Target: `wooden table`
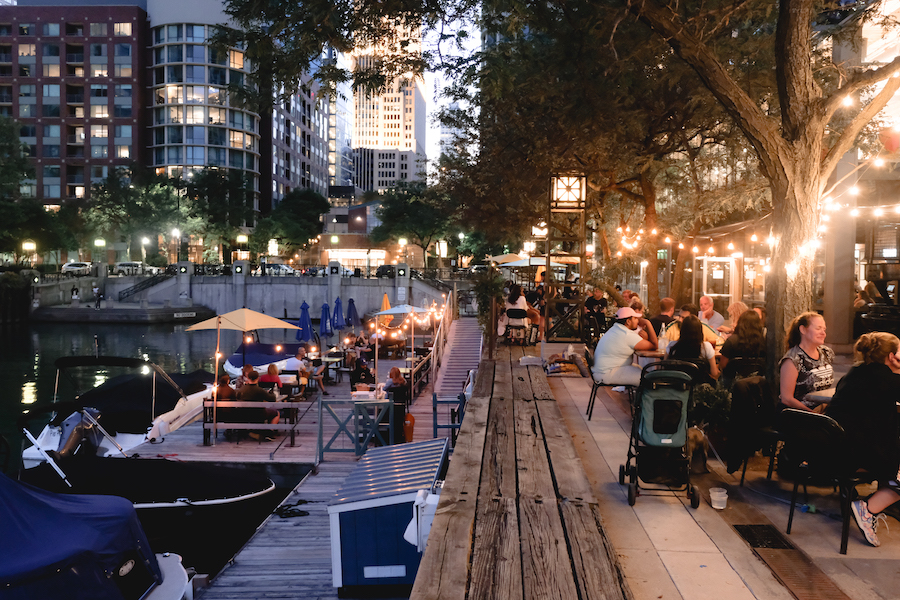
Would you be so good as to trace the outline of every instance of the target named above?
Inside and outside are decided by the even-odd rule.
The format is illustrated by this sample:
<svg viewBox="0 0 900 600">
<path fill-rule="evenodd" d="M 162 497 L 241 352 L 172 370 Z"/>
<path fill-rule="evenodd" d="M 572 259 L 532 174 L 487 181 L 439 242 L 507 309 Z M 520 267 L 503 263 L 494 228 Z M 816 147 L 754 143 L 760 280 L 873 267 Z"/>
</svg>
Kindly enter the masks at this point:
<svg viewBox="0 0 900 600">
<path fill-rule="evenodd" d="M 410 599 L 456 600 L 498 598 L 598 599 L 631 598 L 620 572 L 616 556 L 603 531 L 598 506 L 572 440 L 541 366 L 521 366 L 518 361 L 525 348 L 500 348 L 496 361 L 482 360 L 440 498 L 433 524 Z"/>
</svg>

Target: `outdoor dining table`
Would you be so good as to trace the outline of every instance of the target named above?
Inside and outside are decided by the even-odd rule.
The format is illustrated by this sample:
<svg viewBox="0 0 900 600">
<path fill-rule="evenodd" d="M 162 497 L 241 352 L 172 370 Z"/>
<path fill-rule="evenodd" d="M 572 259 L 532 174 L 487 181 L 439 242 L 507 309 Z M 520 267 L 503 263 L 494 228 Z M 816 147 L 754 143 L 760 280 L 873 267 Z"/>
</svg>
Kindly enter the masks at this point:
<svg viewBox="0 0 900 600">
<path fill-rule="evenodd" d="M 806 398 L 820 404 L 827 404 L 831 402 L 835 393 L 836 389 L 835 387 L 825 389 L 811 392 L 806 395 Z"/>
</svg>

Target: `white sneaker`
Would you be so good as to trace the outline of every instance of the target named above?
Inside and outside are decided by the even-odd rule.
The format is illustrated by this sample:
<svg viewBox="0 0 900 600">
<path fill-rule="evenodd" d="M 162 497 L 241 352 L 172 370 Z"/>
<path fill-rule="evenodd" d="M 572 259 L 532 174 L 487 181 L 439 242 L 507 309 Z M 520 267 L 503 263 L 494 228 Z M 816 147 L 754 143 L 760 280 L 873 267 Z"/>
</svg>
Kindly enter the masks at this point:
<svg viewBox="0 0 900 600">
<path fill-rule="evenodd" d="M 851 510 L 858 526 L 869 544 L 875 547 L 881 546 L 876 534 L 877 523 L 875 515 L 871 514 L 868 509 L 866 501 L 858 500 L 851 503 Z"/>
</svg>

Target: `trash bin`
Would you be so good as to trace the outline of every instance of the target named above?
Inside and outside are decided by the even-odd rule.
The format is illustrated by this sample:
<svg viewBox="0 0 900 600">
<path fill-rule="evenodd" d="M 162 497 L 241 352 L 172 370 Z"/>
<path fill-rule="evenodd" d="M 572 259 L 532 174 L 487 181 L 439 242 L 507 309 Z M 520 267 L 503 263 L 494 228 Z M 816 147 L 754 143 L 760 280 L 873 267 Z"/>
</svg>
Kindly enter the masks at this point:
<svg viewBox="0 0 900 600">
<path fill-rule="evenodd" d="M 333 584 L 343 596 L 356 590 L 362 593 L 375 591 L 374 586 L 413 586 L 423 550 L 404 539 L 404 533 L 419 509 L 416 503 L 420 490 L 436 494 L 437 483 L 447 471 L 448 439 L 436 439 L 422 442 L 376 448 L 368 451 L 329 503 L 328 510 L 330 520 Z M 427 539 L 427 532 L 421 532 L 420 538 Z"/>
</svg>

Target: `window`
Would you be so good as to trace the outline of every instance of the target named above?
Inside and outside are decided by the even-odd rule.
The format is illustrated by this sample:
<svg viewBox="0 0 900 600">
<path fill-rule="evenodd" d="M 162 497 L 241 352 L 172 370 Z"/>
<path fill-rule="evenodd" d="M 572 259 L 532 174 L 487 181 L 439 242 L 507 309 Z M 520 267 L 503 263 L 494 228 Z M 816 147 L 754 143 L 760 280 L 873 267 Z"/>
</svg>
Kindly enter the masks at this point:
<svg viewBox="0 0 900 600">
<path fill-rule="evenodd" d="M 243 129 L 243 113 L 236 111 L 229 111 L 229 126 L 235 129 Z"/>
<path fill-rule="evenodd" d="M 54 145 L 44 144 L 42 150 L 43 148 L 43 158 L 56 158 L 60 157 L 60 145 Z"/>
<path fill-rule="evenodd" d="M 108 68 L 106 64 L 90 64 L 90 77 L 108 77 Z"/>
<path fill-rule="evenodd" d="M 61 194 L 60 193 L 61 186 L 58 184 L 52 184 L 48 185 L 43 185 L 43 197 L 48 198 L 59 198 Z"/>
<path fill-rule="evenodd" d="M 209 48 L 209 62 L 213 64 L 220 65 L 227 65 L 228 55 L 227 51 L 214 48 Z"/>
<path fill-rule="evenodd" d="M 18 55 L 21 57 L 26 57 L 30 56 L 32 57 L 36 55 L 36 44 L 18 44 Z"/>
<path fill-rule="evenodd" d="M 185 128 L 185 143 L 190 144 L 206 144 L 205 135 L 205 128 L 201 126 L 189 126 Z"/>
<path fill-rule="evenodd" d="M 226 150 L 223 148 L 208 148 L 208 164 L 214 166 L 224 166 L 226 161 Z"/>
<path fill-rule="evenodd" d="M 230 82 L 232 85 L 241 86 L 243 85 L 243 73 L 236 71 L 231 71 L 230 78 Z"/>
<path fill-rule="evenodd" d="M 59 138 L 61 131 L 59 125 L 43 125 L 43 136 L 46 138 Z"/>
<path fill-rule="evenodd" d="M 58 23 L 46 23 L 42 25 L 42 34 L 46 36 L 59 36 L 60 31 L 60 27 Z"/>
<path fill-rule="evenodd" d="M 109 113 L 108 106 L 104 104 L 100 105 L 90 105 L 90 116 L 93 118 L 109 118 Z"/>
<path fill-rule="evenodd" d="M 200 107 L 185 107 L 185 123 L 204 124 L 206 121 L 204 108 Z"/>
<path fill-rule="evenodd" d="M 162 147 L 154 149 L 153 164 L 158 165 L 165 164 L 165 148 Z"/>
<path fill-rule="evenodd" d="M 176 66 L 171 66 L 167 67 L 167 78 L 168 82 L 173 83 L 178 83 L 183 82 L 183 67 L 180 65 Z"/>
<path fill-rule="evenodd" d="M 201 86 L 186 86 L 185 89 L 186 94 L 185 99 L 185 103 L 202 104 L 205 100 L 205 87 Z"/>
<path fill-rule="evenodd" d="M 185 46 L 185 62 L 190 62 L 201 63 L 205 62 L 205 50 L 204 46 L 196 45 L 189 45 L 191 44 Z"/>
<path fill-rule="evenodd" d="M 132 138 L 132 126 L 128 125 L 115 125 L 115 138 Z"/>
<path fill-rule="evenodd" d="M 183 90 L 182 86 L 168 86 L 165 88 L 166 92 L 166 102 L 169 104 L 181 104 L 183 96 Z"/>
<path fill-rule="evenodd" d="M 108 174 L 108 168 L 105 166 L 90 166 L 91 179 L 105 179 Z"/>
<path fill-rule="evenodd" d="M 133 116 L 133 109 L 131 105 L 124 105 L 118 104 L 114 106 L 114 112 L 112 116 L 120 118 L 129 118 Z"/>
<path fill-rule="evenodd" d="M 223 89 L 210 87 L 207 91 L 208 97 L 208 103 L 215 105 L 225 105 L 227 97 L 226 90 Z"/>
<path fill-rule="evenodd" d="M 22 183 L 19 188 L 21 196 L 26 197 L 32 198 L 36 196 L 36 183 Z"/>
<path fill-rule="evenodd" d="M 108 149 L 107 145 L 103 144 L 104 145 L 91 145 L 91 158 L 108 158 Z"/>
<path fill-rule="evenodd" d="M 152 43 L 155 44 L 159 44 L 164 42 L 165 36 L 164 28 L 162 26 L 156 27 L 152 29 L 151 33 Z"/>
<path fill-rule="evenodd" d="M 107 48 L 106 44 L 90 44 L 90 56 L 99 57 L 103 56 L 107 56 Z"/>
<path fill-rule="evenodd" d="M 42 56 L 47 57 L 60 57 L 60 48 L 59 44 L 42 44 Z"/>
<path fill-rule="evenodd" d="M 185 28 L 185 39 L 188 41 L 202 42 L 206 40 L 205 33 L 205 27 L 202 25 L 187 25 Z"/>
<path fill-rule="evenodd" d="M 116 158 L 121 158 L 126 159 L 131 157 L 131 145 L 115 145 L 115 154 Z"/>
<path fill-rule="evenodd" d="M 182 146 L 172 146 L 167 148 L 167 164 L 180 164 L 182 161 Z"/>
<path fill-rule="evenodd" d="M 19 68 L 19 75 L 23 77 L 30 77 L 32 73 L 32 67 L 29 65 L 21 65 L 20 63 Z"/>
<path fill-rule="evenodd" d="M 91 23 L 89 29 L 91 36 L 107 36 L 107 23 Z"/>
<path fill-rule="evenodd" d="M 205 83 L 205 67 L 193 65 L 189 65 L 185 67 L 185 78 L 186 82 L 197 83 Z"/>
<path fill-rule="evenodd" d="M 227 130 L 223 128 L 213 127 L 208 128 L 208 135 L 209 141 L 207 142 L 211 145 L 222 146 L 226 145 L 227 139 Z"/>
<path fill-rule="evenodd" d="M 45 97 L 51 97 L 58 98 L 60 95 L 60 86 L 57 84 L 46 84 L 42 86 L 42 95 Z"/>
<path fill-rule="evenodd" d="M 160 85 L 165 83 L 165 68 L 157 68 L 153 70 L 153 80 L 154 78 L 153 85 Z"/>
<path fill-rule="evenodd" d="M 193 165 L 205 165 L 205 155 L 204 148 L 200 146 L 187 146 L 185 149 L 185 154 L 186 164 Z"/>
<path fill-rule="evenodd" d="M 153 131 L 153 145 L 161 145 L 165 144 L 165 128 L 155 128 Z"/>
<path fill-rule="evenodd" d="M 236 131 L 230 131 L 230 147 L 235 148 L 241 149 L 243 146 L 243 133 Z"/>
<path fill-rule="evenodd" d="M 19 97 L 36 97 L 36 86 L 31 84 L 23 84 L 19 86 Z"/>
<path fill-rule="evenodd" d="M 132 48 L 130 44 L 115 44 L 115 57 L 130 57 L 132 54 Z"/>
<path fill-rule="evenodd" d="M 90 138 L 108 138 L 108 125 L 90 125 Z"/>
<path fill-rule="evenodd" d="M 41 113 L 43 117 L 60 117 L 60 104 L 43 104 Z"/>
<path fill-rule="evenodd" d="M 90 97 L 108 97 L 108 89 L 107 85 L 103 84 L 91 84 L 90 89 Z"/>
<path fill-rule="evenodd" d="M 178 126 L 176 127 L 170 126 L 165 129 L 167 129 L 168 139 L 168 143 L 173 144 L 179 144 L 183 143 L 183 127 Z"/>
<path fill-rule="evenodd" d="M 43 168 L 43 178 L 60 178 L 60 166 L 46 165 Z"/>
<path fill-rule="evenodd" d="M 35 24 L 23 23 L 18 25 L 18 31 L 20 36 L 31 36 L 35 35 Z"/>
<path fill-rule="evenodd" d="M 132 84 L 115 84 L 115 98 L 128 98 L 132 97 Z"/>
<path fill-rule="evenodd" d="M 33 158 L 37 157 L 36 150 L 36 145 L 32 144 L 24 144 L 22 147 L 22 155 L 26 157 Z"/>
<path fill-rule="evenodd" d="M 60 77 L 60 65 L 56 64 L 42 64 L 42 72 L 45 77 Z"/>
<path fill-rule="evenodd" d="M 161 47 L 153 50 L 153 63 L 157 65 L 164 64 L 165 62 L 165 48 Z"/>
<path fill-rule="evenodd" d="M 114 36 L 132 36 L 132 23 L 114 23 Z"/>
<path fill-rule="evenodd" d="M 11 36 L 12 34 L 12 27 L 7 23 L 0 23 L 0 36 Z"/>
<path fill-rule="evenodd" d="M 153 110 L 153 125 L 165 124 L 165 108 L 157 108 Z"/>
<path fill-rule="evenodd" d="M 36 125 L 21 125 L 19 133 L 19 137 L 36 137 Z"/>
<path fill-rule="evenodd" d="M 131 65 L 127 65 L 115 64 L 115 77 L 132 77 L 133 69 Z"/>
<path fill-rule="evenodd" d="M 226 124 L 226 109 L 214 108 L 209 108 L 209 124 Z"/>
<path fill-rule="evenodd" d="M 217 85 L 227 85 L 226 74 L 226 70 L 223 68 L 213 67 L 209 67 L 209 83 Z"/>
<path fill-rule="evenodd" d="M 169 117 L 168 122 L 173 123 L 183 123 L 183 109 L 180 107 L 169 107 Z"/>
<path fill-rule="evenodd" d="M 243 152 L 231 150 L 229 152 L 230 163 L 229 163 L 231 167 L 239 168 L 243 168 Z"/>
<path fill-rule="evenodd" d="M 182 41 L 182 25 L 169 25 L 167 27 L 168 41 Z"/>
<path fill-rule="evenodd" d="M 243 69 L 244 65 L 244 55 L 242 52 L 235 50 L 229 50 L 229 66 L 234 69 Z"/>
</svg>

